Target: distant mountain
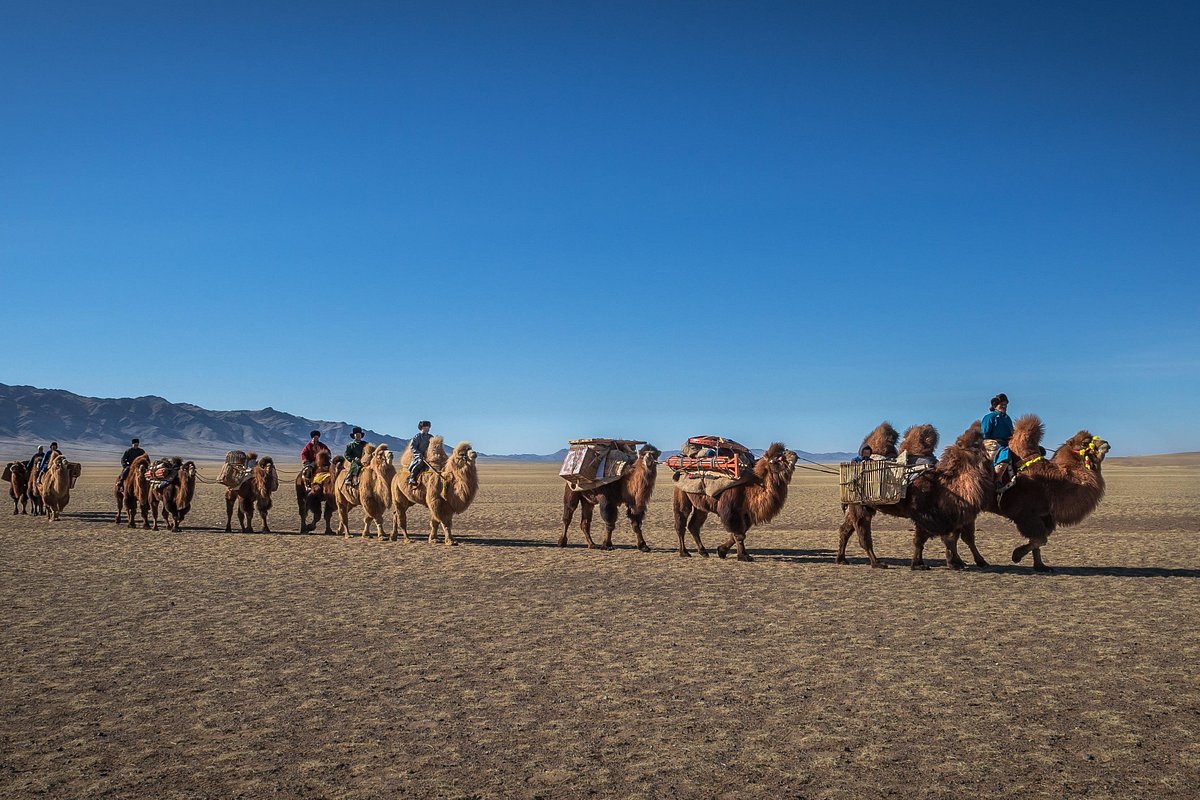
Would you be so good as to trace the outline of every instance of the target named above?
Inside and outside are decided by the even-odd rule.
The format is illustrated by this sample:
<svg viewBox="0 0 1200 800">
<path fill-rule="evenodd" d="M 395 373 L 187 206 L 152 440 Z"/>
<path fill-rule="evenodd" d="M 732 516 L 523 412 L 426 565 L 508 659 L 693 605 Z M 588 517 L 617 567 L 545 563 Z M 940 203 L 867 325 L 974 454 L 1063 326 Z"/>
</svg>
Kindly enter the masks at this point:
<svg viewBox="0 0 1200 800">
<path fill-rule="evenodd" d="M 260 410 L 211 411 L 189 403 L 173 403 L 157 395 L 134 398 L 96 398 L 77 395 L 64 390 L 0 384 L 0 443 L 5 451 L 19 457 L 28 446 L 58 441 L 65 451 L 96 455 L 122 451 L 135 435 L 152 455 L 220 456 L 232 449 L 254 450 L 277 457 L 297 456 L 312 429 L 321 430 L 323 439 L 336 453 L 350 438 L 351 424 L 304 418 L 268 407 Z M 491 462 L 530 463 L 561 463 L 567 452 L 566 448 L 547 454 L 481 455 Z M 407 446 L 408 440 L 366 429 L 365 439 L 397 449 Z M 851 459 L 851 453 L 812 453 L 797 451 L 801 458 L 822 463 L 834 463 Z M 664 452 L 662 458 L 679 453 L 673 450 Z"/>
<path fill-rule="evenodd" d="M 269 408 L 260 410 L 212 411 L 187 403 L 172 403 L 159 396 L 105 399 L 80 396 L 67 391 L 0 384 L 0 440 L 12 443 L 44 443 L 55 440 L 66 450 L 98 451 L 127 448 L 130 438 L 137 436 L 151 454 L 222 455 L 230 449 L 252 449 L 279 457 L 294 451 L 297 457 L 312 429 L 321 430 L 323 439 L 334 449 L 350 440 L 351 424 L 308 419 Z M 393 449 L 406 447 L 407 440 L 365 429 L 365 438 L 370 442 L 385 443 Z"/>
</svg>

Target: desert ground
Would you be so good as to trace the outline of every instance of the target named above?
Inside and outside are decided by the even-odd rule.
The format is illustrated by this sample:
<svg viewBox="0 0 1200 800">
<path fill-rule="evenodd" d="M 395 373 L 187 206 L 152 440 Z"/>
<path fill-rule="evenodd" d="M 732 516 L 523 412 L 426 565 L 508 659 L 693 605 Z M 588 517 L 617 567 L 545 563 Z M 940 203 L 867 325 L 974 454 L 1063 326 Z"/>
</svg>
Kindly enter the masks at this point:
<svg viewBox="0 0 1200 800">
<path fill-rule="evenodd" d="M 910 533 L 904 521 L 877 518 L 876 548 L 893 568 L 871 571 L 852 540 L 850 566 L 833 564 L 839 510 L 835 477 L 798 471 L 782 517 L 747 537 L 755 562 L 678 557 L 670 521 L 670 473 L 664 470 L 645 527 L 653 553 L 638 553 L 623 515 L 610 552 L 585 550 L 576 528 L 566 549 L 557 548 L 562 488 L 553 465 L 481 465 L 480 497 L 456 526 L 460 547 L 426 544 L 424 511 L 412 513 L 413 544 L 299 534 L 292 486 L 284 482 L 270 517 L 274 535 L 226 533 L 222 490 L 203 483 L 183 532 L 133 530 L 113 525 L 112 467 L 87 464 L 62 521 L 1 516 L 0 797 L 359 797 L 530 798 L 627 797 L 949 798 L 954 797 L 1196 797 L 1200 790 L 1200 466 L 1110 466 L 1107 499 L 1080 527 L 1056 532 L 1044 552 L 1055 573 L 1043 575 L 1008 561 L 1019 540 L 1008 521 L 983 515 L 978 541 L 995 568 L 944 571 L 940 545 L 928 547 L 932 572 L 909 571 Z M 710 519 L 705 544 L 720 544 L 722 534 Z"/>
</svg>

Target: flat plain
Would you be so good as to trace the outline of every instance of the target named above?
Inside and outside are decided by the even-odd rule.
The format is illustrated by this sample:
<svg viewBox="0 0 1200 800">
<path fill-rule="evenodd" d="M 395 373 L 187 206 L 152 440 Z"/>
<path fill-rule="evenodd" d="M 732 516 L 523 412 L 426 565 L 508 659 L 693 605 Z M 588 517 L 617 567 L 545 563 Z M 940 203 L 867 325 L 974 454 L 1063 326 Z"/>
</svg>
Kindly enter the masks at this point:
<svg viewBox="0 0 1200 800">
<path fill-rule="evenodd" d="M 878 519 L 876 547 L 892 568 L 872 571 L 851 541 L 852 565 L 832 563 L 840 517 L 835 477 L 799 471 L 782 517 L 747 536 L 754 563 L 676 556 L 668 472 L 662 472 L 645 528 L 653 553 L 638 553 L 623 515 L 610 552 L 585 550 L 576 527 L 560 550 L 561 483 L 551 465 L 481 465 L 481 494 L 455 527 L 461 546 L 428 545 L 423 510 L 410 514 L 413 544 L 358 539 L 361 515 L 351 516 L 356 539 L 299 534 L 292 486 L 284 483 L 271 514 L 272 535 L 225 533 L 221 487 L 202 483 L 182 533 L 114 526 L 111 467 L 88 464 L 60 523 L 24 516 L 0 516 L 0 703 L 0 797 L 443 797 L 447 798 L 706 797 L 874 798 L 975 797 L 1195 797 L 1200 791 L 1200 467 L 1110 466 L 1106 500 L 1082 526 L 1057 532 L 1044 552 L 1055 573 L 1037 574 L 1008 560 L 1019 539 L 1007 520 L 981 516 L 978 541 L 995 568 L 948 572 L 936 542 L 927 549 L 932 571 L 909 571 L 910 532 L 903 520 Z M 710 518 L 705 544 L 718 545 L 723 534 Z"/>
</svg>

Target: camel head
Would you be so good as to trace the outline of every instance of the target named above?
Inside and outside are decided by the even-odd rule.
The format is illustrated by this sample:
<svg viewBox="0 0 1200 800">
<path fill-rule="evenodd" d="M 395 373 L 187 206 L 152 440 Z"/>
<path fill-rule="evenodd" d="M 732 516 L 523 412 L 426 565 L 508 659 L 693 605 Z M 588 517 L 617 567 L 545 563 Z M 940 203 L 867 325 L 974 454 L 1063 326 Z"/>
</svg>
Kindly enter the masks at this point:
<svg viewBox="0 0 1200 800">
<path fill-rule="evenodd" d="M 1062 447 L 1080 456 L 1090 468 L 1100 465 L 1110 449 L 1110 444 L 1097 436 L 1093 436 L 1088 430 L 1082 430 L 1066 441 Z"/>
<path fill-rule="evenodd" d="M 318 471 L 327 471 L 331 465 L 331 457 L 329 452 L 322 450 L 318 452 L 315 463 Z"/>
<path fill-rule="evenodd" d="M 256 466 L 255 470 L 259 479 L 267 490 L 273 492 L 278 490 L 278 478 L 276 468 L 273 459 L 268 456 L 264 456 Z"/>
<path fill-rule="evenodd" d="M 449 467 L 456 469 L 464 469 L 474 464 L 477 458 L 477 453 L 473 449 L 469 442 L 464 441 L 459 443 L 454 449 L 449 460 Z"/>
<path fill-rule="evenodd" d="M 656 475 L 658 462 L 658 459 L 661 455 L 661 451 L 655 446 L 648 444 L 643 445 L 639 453 L 638 458 L 645 469 L 648 475 Z"/>
<path fill-rule="evenodd" d="M 790 482 L 799 456 L 793 451 L 788 450 L 782 443 L 776 442 L 771 444 L 757 463 L 765 466 L 766 472 L 783 477 L 785 481 Z"/>
</svg>

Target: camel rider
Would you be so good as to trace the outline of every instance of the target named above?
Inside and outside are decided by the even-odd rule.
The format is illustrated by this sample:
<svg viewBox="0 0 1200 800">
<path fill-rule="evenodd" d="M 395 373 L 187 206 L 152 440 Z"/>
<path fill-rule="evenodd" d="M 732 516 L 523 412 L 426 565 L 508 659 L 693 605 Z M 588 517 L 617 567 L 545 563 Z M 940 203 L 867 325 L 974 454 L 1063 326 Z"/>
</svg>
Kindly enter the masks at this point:
<svg viewBox="0 0 1200 800">
<path fill-rule="evenodd" d="M 363 439 L 364 433 L 361 427 L 355 426 L 352 430 L 352 441 L 345 447 L 344 456 L 349 465 L 348 482 L 353 486 L 357 486 L 359 474 L 362 468 L 361 459 L 367 443 Z"/>
<path fill-rule="evenodd" d="M 425 460 L 425 455 L 432 437 L 430 433 L 431 423 L 427 420 L 421 420 L 418 425 L 419 432 L 409 441 L 409 448 L 413 455 L 409 468 L 408 484 L 412 487 L 416 485 L 419 475 L 430 467 Z"/>
<path fill-rule="evenodd" d="M 37 474 L 39 478 L 46 472 L 53 458 L 60 454 L 57 442 L 51 442 L 49 450 L 45 451 L 42 455 L 37 470 Z"/>
<path fill-rule="evenodd" d="M 306 484 L 310 484 L 315 473 L 318 454 L 323 451 L 330 454 L 329 448 L 320 441 L 320 431 L 314 429 L 310 434 L 310 440 L 302 450 L 301 455 L 303 479 Z"/>
<path fill-rule="evenodd" d="M 1007 414 L 1008 400 L 1006 394 L 1000 393 L 990 400 L 990 413 L 984 417 L 981 424 L 985 450 L 993 459 L 998 483 L 1002 485 L 1009 483 L 1013 475 L 1009 442 L 1014 430 L 1013 422 Z"/>
<path fill-rule="evenodd" d="M 851 460 L 852 463 L 860 463 L 866 461 L 871 460 L 873 452 L 871 447 L 868 445 L 863 445 L 859 450 L 858 455 L 854 456 Z"/>
<path fill-rule="evenodd" d="M 136 437 L 131 439 L 131 445 L 123 454 L 121 458 L 122 469 L 117 481 L 117 486 L 122 486 L 131 465 L 134 460 L 147 453 L 140 446 L 140 440 Z"/>
<path fill-rule="evenodd" d="M 36 476 L 45 452 L 44 446 L 39 445 L 36 452 L 30 459 L 27 464 L 27 470 L 28 474 L 32 479 Z"/>
</svg>

